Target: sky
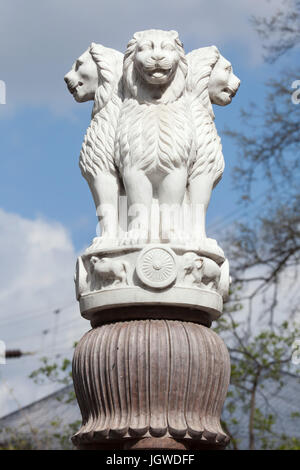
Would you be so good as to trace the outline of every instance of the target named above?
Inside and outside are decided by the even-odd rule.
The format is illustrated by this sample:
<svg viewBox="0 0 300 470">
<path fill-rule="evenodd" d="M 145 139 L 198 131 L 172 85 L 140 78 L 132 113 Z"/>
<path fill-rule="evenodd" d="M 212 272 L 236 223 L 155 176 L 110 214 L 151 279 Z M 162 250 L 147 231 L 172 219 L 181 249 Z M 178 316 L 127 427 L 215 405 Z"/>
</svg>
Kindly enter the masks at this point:
<svg viewBox="0 0 300 470">
<path fill-rule="evenodd" d="M 63 78 L 76 58 L 94 41 L 124 52 L 127 43 L 135 31 L 153 28 L 177 30 L 187 52 L 199 47 L 216 44 L 224 56 L 232 62 L 235 72 L 241 80 L 240 90 L 230 106 L 215 109 L 217 127 L 222 139 L 226 167 L 223 179 L 214 192 L 208 214 L 208 235 L 218 237 L 235 216 L 252 216 L 240 211 L 239 196 L 233 189 L 232 172 L 237 156 L 237 150 L 223 131 L 225 126 L 240 130 L 240 109 L 249 107 L 251 100 L 263 103 L 266 82 L 283 63 L 275 66 L 264 63 L 262 44 L 250 21 L 252 15 L 265 16 L 275 13 L 282 0 L 185 0 L 120 1 L 72 0 L 0 0 L 0 79 L 6 84 L 6 104 L 0 104 L 0 260 L 0 340 L 5 341 L 7 348 L 18 348 L 35 354 L 0 365 L 0 417 L 41 397 L 55 389 L 55 385 L 34 385 L 27 375 L 39 365 L 39 357 L 70 353 L 73 342 L 89 329 L 89 323 L 81 318 L 75 299 L 73 278 L 76 258 L 90 243 L 96 232 L 97 221 L 91 195 L 78 167 L 78 158 L 84 133 L 90 122 L 91 103 L 76 104 L 67 90 Z"/>
</svg>

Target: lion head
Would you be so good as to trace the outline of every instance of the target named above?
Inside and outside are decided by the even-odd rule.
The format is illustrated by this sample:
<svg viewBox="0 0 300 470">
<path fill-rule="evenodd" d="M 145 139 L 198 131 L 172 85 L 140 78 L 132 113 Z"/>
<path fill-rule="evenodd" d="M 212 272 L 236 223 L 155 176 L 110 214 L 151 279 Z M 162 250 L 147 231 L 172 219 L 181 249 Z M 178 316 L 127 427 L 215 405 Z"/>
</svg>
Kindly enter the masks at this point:
<svg viewBox="0 0 300 470">
<path fill-rule="evenodd" d="M 230 62 L 223 57 L 216 46 L 210 46 L 197 49 L 186 55 L 189 69 L 187 81 L 187 90 L 195 95 L 200 96 L 203 103 L 213 116 L 213 113 L 211 104 L 215 104 L 225 106 L 231 102 L 239 87 L 241 81 L 234 75 Z"/>
<path fill-rule="evenodd" d="M 236 94 L 240 84 L 239 78 L 235 75 L 234 75 L 231 63 L 221 55 L 212 70 L 208 84 L 208 91 L 211 102 L 218 105 L 224 106 L 231 103 L 232 99 Z"/>
<path fill-rule="evenodd" d="M 125 93 L 127 97 L 132 97 L 142 102 L 147 102 L 168 103 L 177 100 L 182 94 L 185 88 L 185 81 L 187 73 L 187 64 L 182 44 L 176 31 L 147 30 L 133 34 L 133 38 L 128 44 L 124 59 L 124 64 L 123 73 L 125 88 Z"/>
<path fill-rule="evenodd" d="M 75 61 L 70 71 L 65 75 L 64 79 L 70 92 L 77 102 L 85 102 L 91 100 L 95 100 L 93 114 L 94 115 L 107 104 L 113 94 L 120 85 L 120 81 L 122 76 L 123 54 L 113 49 L 107 48 L 99 44 L 92 43 L 88 49 Z"/>
</svg>

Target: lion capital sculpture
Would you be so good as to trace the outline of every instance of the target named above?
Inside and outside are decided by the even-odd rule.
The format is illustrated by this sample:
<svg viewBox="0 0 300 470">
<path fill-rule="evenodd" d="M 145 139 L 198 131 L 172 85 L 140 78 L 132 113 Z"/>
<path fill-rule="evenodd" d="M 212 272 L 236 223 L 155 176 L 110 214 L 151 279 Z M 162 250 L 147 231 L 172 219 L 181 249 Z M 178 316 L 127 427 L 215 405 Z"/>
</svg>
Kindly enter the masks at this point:
<svg viewBox="0 0 300 470">
<path fill-rule="evenodd" d="M 188 239 L 202 246 L 211 239 L 206 239 L 205 218 L 212 190 L 222 177 L 224 166 L 221 141 L 216 130 L 212 104 L 224 106 L 230 103 L 239 86 L 239 80 L 233 73 L 231 64 L 223 57 L 215 46 L 205 47 L 193 51 L 186 55 L 176 31 L 147 30 L 133 34 L 124 56 L 119 52 L 94 43 L 79 57 L 65 77 L 69 90 L 77 102 L 94 100 L 92 120 L 84 139 L 80 156 L 80 168 L 91 189 L 101 227 L 101 237 L 93 240 L 103 245 L 105 240 L 109 243 L 119 237 L 118 216 L 118 202 L 120 190 L 124 185 L 128 202 L 129 231 L 119 243 L 132 244 L 146 242 L 150 235 L 149 224 L 152 202 L 158 200 L 160 215 L 159 237 L 161 241 L 179 240 L 184 242 Z M 190 231 L 182 221 L 180 227 L 170 224 L 168 232 L 161 230 L 164 220 L 170 221 L 170 213 L 174 221 L 180 220 L 180 209 L 183 203 L 196 208 L 197 215 Z"/>
<path fill-rule="evenodd" d="M 221 141 L 216 129 L 212 104 L 223 106 L 230 104 L 240 85 L 240 80 L 234 74 L 230 62 L 222 56 L 215 45 L 194 50 L 187 55 L 189 70 L 187 80 L 187 92 L 190 98 L 190 106 L 194 131 L 194 154 L 190 160 L 186 201 L 198 210 L 192 230 L 192 240 L 198 240 L 203 246 L 203 240 L 207 245 L 210 240 L 206 236 L 205 223 L 206 213 L 213 189 L 221 179 L 224 169 L 224 162 Z"/>
<path fill-rule="evenodd" d="M 230 358 L 223 342 L 210 329 L 211 323 L 222 314 L 223 302 L 228 296 L 230 283 L 229 264 L 217 242 L 206 237 L 205 217 L 212 190 L 222 176 L 224 165 L 221 142 L 214 123 L 213 104 L 228 105 L 240 85 L 230 65 L 214 46 L 203 48 L 186 55 L 177 32 L 152 29 L 135 33 L 129 42 L 124 55 L 95 43 L 80 57 L 66 77 L 68 88 L 77 102 L 94 100 L 92 119 L 83 143 L 80 156 L 81 170 L 91 189 L 103 231 L 77 260 L 75 283 L 82 316 L 91 322 L 92 329 L 84 335 L 76 349 L 73 361 L 73 375 L 76 394 L 82 413 L 82 426 L 71 440 L 80 449 L 109 449 L 116 445 L 118 449 L 182 448 L 187 450 L 202 449 L 223 449 L 229 440 L 220 423 L 220 416 L 230 378 Z M 125 190 L 127 199 L 117 197 Z M 195 223 L 189 219 L 197 211 Z"/>
<path fill-rule="evenodd" d="M 99 44 L 92 43 L 90 47 L 76 60 L 71 69 L 64 77 L 70 92 L 77 102 L 82 102 L 94 100 L 91 123 L 87 130 L 83 143 L 80 155 L 79 164 L 82 174 L 87 181 L 93 196 L 101 229 L 101 238 L 96 238 L 96 242 L 101 243 L 105 240 L 110 244 L 112 240 L 116 240 L 118 232 L 118 202 L 120 181 L 115 164 L 114 154 L 115 150 L 115 134 L 122 101 L 122 76 L 123 54 L 113 49 L 107 48 Z"/>
<path fill-rule="evenodd" d="M 157 197 L 161 210 L 171 205 L 178 207 L 182 204 L 187 183 L 188 162 L 192 146 L 192 129 L 190 125 L 191 116 L 185 91 L 188 68 L 183 47 L 175 31 L 148 30 L 136 33 L 128 45 L 124 58 L 123 76 L 124 96 L 117 132 L 116 149 L 117 165 L 122 176 L 128 200 L 129 214 L 129 228 L 128 237 L 132 240 L 136 234 L 138 242 L 141 238 L 147 241 L 152 199 Z M 174 235 L 171 228 L 168 237 Z"/>
</svg>

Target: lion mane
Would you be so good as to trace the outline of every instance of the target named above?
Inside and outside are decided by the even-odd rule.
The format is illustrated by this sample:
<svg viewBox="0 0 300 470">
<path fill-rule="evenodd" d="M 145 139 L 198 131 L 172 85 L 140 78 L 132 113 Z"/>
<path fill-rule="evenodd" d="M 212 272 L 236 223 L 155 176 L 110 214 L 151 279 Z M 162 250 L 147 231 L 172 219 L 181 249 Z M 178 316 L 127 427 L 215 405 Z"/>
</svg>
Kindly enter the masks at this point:
<svg viewBox="0 0 300 470">
<path fill-rule="evenodd" d="M 153 101 L 148 93 L 149 86 L 144 82 L 135 66 L 134 57 L 138 44 L 145 31 L 134 33 L 133 39 L 129 41 L 124 57 L 124 73 L 125 97 L 132 97 L 141 102 Z M 165 90 L 161 97 L 157 102 L 167 104 L 176 100 L 181 96 L 185 89 L 188 66 L 182 42 L 180 40 L 176 31 L 169 31 L 169 36 L 173 38 L 175 47 L 179 55 L 180 59 L 176 73 L 176 74 L 172 82 Z M 155 30 L 149 30 L 148 33 L 155 32 Z"/>
<path fill-rule="evenodd" d="M 99 44 L 92 43 L 89 49 L 90 54 L 97 66 L 99 85 L 95 94 L 94 104 L 92 114 L 92 120 L 84 138 L 80 155 L 79 164 L 82 174 L 88 181 L 96 176 L 98 172 L 108 172 L 114 174 L 116 173 L 114 158 L 115 136 L 119 114 L 122 102 L 122 76 L 123 54 L 113 49 L 107 48 Z"/>
<path fill-rule="evenodd" d="M 124 99 L 118 127 L 116 152 L 120 173 L 126 167 L 135 167 L 146 172 L 156 169 L 166 174 L 188 161 L 192 139 L 189 109 L 186 98 L 185 90 L 186 86 L 187 64 L 183 46 L 176 32 L 170 30 L 169 35 L 173 40 L 179 56 L 179 62 L 174 76 L 166 86 L 161 87 L 162 92 L 159 98 L 152 95 L 154 89 L 152 85 L 147 84 L 140 75 L 135 63 L 134 58 L 139 42 L 145 32 L 136 33 L 129 43 L 124 56 L 123 78 L 124 88 Z M 146 35 L 150 35 L 156 30 L 149 30 Z"/>
<path fill-rule="evenodd" d="M 213 68 L 219 59 L 220 57 L 220 52 L 216 46 L 210 46 L 197 49 L 187 54 L 188 69 L 187 84 L 187 91 L 193 94 L 194 97 L 200 97 L 204 105 L 209 111 L 214 120 L 214 115 L 208 91 L 208 85 L 211 73 Z"/>
<path fill-rule="evenodd" d="M 208 85 L 211 73 L 213 68 L 220 57 L 220 53 L 216 46 L 210 46 L 197 49 L 187 54 L 187 58 L 189 70 L 187 80 L 187 92 L 190 98 L 190 106 L 194 131 L 194 150 L 191 160 L 190 158 L 189 180 L 197 177 L 201 175 L 206 175 L 212 179 L 213 188 L 221 179 L 224 169 L 224 157 L 223 157 L 221 140 L 217 132 L 214 121 L 214 114 L 209 96 Z"/>
</svg>

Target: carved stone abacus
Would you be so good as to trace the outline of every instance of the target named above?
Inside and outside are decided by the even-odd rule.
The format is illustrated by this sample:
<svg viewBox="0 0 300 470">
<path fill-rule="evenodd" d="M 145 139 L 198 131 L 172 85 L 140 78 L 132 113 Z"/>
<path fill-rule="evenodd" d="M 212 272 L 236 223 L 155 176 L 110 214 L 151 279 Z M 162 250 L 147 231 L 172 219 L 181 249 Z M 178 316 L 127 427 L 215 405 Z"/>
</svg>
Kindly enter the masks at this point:
<svg viewBox="0 0 300 470">
<path fill-rule="evenodd" d="M 81 55 L 64 79 L 77 102 L 94 100 L 92 120 L 85 137 L 80 156 L 80 166 L 92 192 L 102 232 L 77 261 L 75 283 L 82 316 L 91 322 L 92 328 L 77 344 L 73 362 L 73 377 L 76 395 L 82 414 L 82 426 L 72 439 L 78 449 L 209 449 L 223 449 L 230 440 L 220 426 L 220 417 L 229 384 L 230 364 L 227 348 L 210 326 L 222 313 L 223 301 L 227 299 L 230 281 L 228 261 L 215 240 L 206 237 L 205 217 L 212 190 L 222 176 L 224 165 L 221 143 L 215 127 L 212 104 L 225 105 L 230 103 L 239 86 L 239 79 L 233 74 L 231 65 L 214 46 L 198 49 L 186 55 L 175 31 L 148 30 L 134 34 L 124 54 L 94 43 Z M 124 228 L 124 216 L 129 225 Z"/>
</svg>

